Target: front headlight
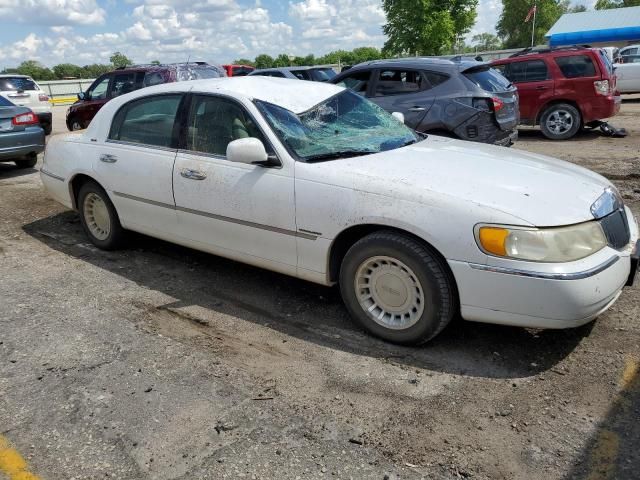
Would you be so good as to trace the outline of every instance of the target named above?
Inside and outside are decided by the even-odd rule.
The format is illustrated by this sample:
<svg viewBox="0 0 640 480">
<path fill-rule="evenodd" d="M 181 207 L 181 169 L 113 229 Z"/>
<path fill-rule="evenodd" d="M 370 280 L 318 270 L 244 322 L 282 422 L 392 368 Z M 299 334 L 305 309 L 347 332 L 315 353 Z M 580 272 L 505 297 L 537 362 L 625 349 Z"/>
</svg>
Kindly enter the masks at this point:
<svg viewBox="0 0 640 480">
<path fill-rule="evenodd" d="M 476 228 L 476 240 L 481 250 L 488 254 L 508 258 L 539 262 L 568 262 L 581 259 L 597 252 L 607 245 L 607 241 L 599 222 L 593 221 L 565 227 L 536 229 L 532 228 L 504 226 L 480 226 Z"/>
</svg>

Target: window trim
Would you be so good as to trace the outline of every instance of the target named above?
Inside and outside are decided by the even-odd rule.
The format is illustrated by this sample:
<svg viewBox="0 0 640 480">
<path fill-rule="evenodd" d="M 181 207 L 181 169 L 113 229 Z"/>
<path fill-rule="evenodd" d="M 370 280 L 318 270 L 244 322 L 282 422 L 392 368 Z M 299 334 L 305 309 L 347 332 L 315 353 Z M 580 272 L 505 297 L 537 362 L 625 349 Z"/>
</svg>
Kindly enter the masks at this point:
<svg viewBox="0 0 640 480">
<path fill-rule="evenodd" d="M 105 143 L 111 143 L 129 146 L 140 147 L 173 152 L 177 151 L 177 146 L 176 125 L 178 124 L 181 117 L 181 110 L 185 100 L 186 95 L 185 92 L 163 92 L 163 93 L 148 95 L 135 98 L 125 103 L 118 108 L 112 117 L 110 126 Z M 169 96 L 175 96 L 177 95 L 181 96 L 174 120 L 174 124 L 172 128 L 172 135 L 170 145 L 169 147 L 143 143 L 124 141 L 117 139 L 112 139 L 111 136 L 114 131 L 115 122 L 116 118 L 122 110 L 137 102 L 150 99 Z M 122 124 L 120 124 L 117 131 L 121 128 Z"/>
<path fill-rule="evenodd" d="M 433 88 L 428 81 L 424 75 L 424 70 L 416 68 L 409 68 L 397 67 L 393 67 L 383 68 L 378 68 L 375 70 L 376 74 L 374 79 L 372 82 L 370 77 L 371 90 L 371 94 L 368 98 L 379 98 L 392 97 L 420 93 Z M 376 90 L 381 72 L 388 70 L 399 70 L 408 72 L 410 71 L 418 73 L 424 77 L 423 86 L 414 92 L 397 93 L 385 95 L 377 96 L 376 94 Z M 425 82 L 429 84 L 429 88 L 425 88 Z"/>
<path fill-rule="evenodd" d="M 179 108 L 178 114 L 176 117 L 179 121 L 178 129 L 174 126 L 174 135 L 177 136 L 177 152 L 192 155 L 201 156 L 230 162 L 225 155 L 216 154 L 191 150 L 186 148 L 188 123 L 193 106 L 195 97 L 212 97 L 229 101 L 242 109 L 254 124 L 261 134 L 264 140 L 264 145 L 267 152 L 271 151 L 279 165 L 269 165 L 269 168 L 274 168 L 279 169 L 283 168 L 283 163 L 273 145 L 253 113 L 241 102 L 236 98 L 232 96 L 220 93 L 198 92 L 191 91 L 185 96 Z M 261 165 L 253 165 L 258 167 Z"/>
</svg>

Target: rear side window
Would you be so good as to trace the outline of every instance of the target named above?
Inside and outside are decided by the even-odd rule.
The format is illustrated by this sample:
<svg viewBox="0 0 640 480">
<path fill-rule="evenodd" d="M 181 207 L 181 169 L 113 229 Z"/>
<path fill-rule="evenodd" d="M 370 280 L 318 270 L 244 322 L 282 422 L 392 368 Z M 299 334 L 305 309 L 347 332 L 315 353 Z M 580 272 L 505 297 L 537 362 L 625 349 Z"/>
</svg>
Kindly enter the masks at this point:
<svg viewBox="0 0 640 480">
<path fill-rule="evenodd" d="M 147 72 L 144 77 L 143 83 L 143 87 L 147 87 L 161 84 L 165 83 L 165 79 L 160 72 Z"/>
<path fill-rule="evenodd" d="M 531 82 L 547 80 L 549 78 L 547 66 L 545 62 L 541 60 L 531 60 L 527 61 L 523 61 L 510 63 L 507 69 L 506 73 L 509 80 L 515 83 L 520 82 Z"/>
<path fill-rule="evenodd" d="M 136 75 L 135 71 L 130 73 L 122 73 L 114 75 L 113 85 L 111 91 L 111 97 L 114 98 L 118 96 L 132 92 L 140 88 L 142 86 L 136 80 Z"/>
<path fill-rule="evenodd" d="M 173 136 L 173 129 L 176 115 L 182 96 L 181 94 L 171 94 L 143 98 L 132 101 L 124 105 L 118 112 L 114 118 L 108 139 L 138 144 L 165 147 L 170 147 Z"/>
<path fill-rule="evenodd" d="M 326 82 L 330 80 L 336 76 L 335 71 L 331 68 L 321 68 L 317 69 L 313 69 L 309 71 L 313 80 L 321 82 Z"/>
<path fill-rule="evenodd" d="M 479 87 L 488 92 L 503 92 L 508 90 L 511 82 L 495 69 L 490 68 L 480 70 L 476 70 L 469 72 L 464 72 L 464 76 L 470 80 Z"/>
<path fill-rule="evenodd" d="M 555 60 L 563 75 L 567 78 L 592 77 L 596 75 L 596 70 L 591 57 L 584 55 L 575 55 L 569 56 L 557 57 Z"/>
<path fill-rule="evenodd" d="M 414 93 L 424 89 L 425 85 L 424 75 L 418 71 L 398 69 L 389 69 L 385 70 L 380 70 L 377 82 L 375 88 L 375 96 L 382 96 Z"/>
<path fill-rule="evenodd" d="M 432 72 L 422 72 L 422 73 L 430 85 L 431 87 L 435 87 L 445 82 L 449 79 L 449 76 L 440 73 Z"/>
<path fill-rule="evenodd" d="M 5 77 L 0 79 L 0 91 L 20 91 L 35 90 L 39 90 L 39 88 L 35 82 L 31 78 L 15 77 Z"/>
<path fill-rule="evenodd" d="M 311 78 L 308 70 L 292 70 L 291 73 L 297 78 L 301 80 L 311 80 Z"/>
<path fill-rule="evenodd" d="M 264 72 L 260 72 L 254 74 L 256 75 L 265 76 L 275 77 L 284 78 L 284 74 L 280 72 L 274 71 L 268 71 Z"/>
<path fill-rule="evenodd" d="M 370 77 L 371 76 L 370 71 L 358 71 L 360 72 L 355 72 L 342 79 L 337 85 L 348 88 L 357 93 L 366 93 L 368 88 Z"/>
</svg>

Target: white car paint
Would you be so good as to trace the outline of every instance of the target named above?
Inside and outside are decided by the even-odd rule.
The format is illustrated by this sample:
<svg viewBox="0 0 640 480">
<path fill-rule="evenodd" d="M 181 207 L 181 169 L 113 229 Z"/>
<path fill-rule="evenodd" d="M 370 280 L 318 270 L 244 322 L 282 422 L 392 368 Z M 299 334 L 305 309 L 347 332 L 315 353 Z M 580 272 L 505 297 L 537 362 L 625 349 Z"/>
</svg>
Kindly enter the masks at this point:
<svg viewBox="0 0 640 480">
<path fill-rule="evenodd" d="M 640 62 L 633 63 L 614 64 L 617 80 L 617 88 L 622 94 L 639 93 L 640 91 Z"/>
<path fill-rule="evenodd" d="M 431 136 L 418 144 L 371 155 L 318 163 L 295 162 L 252 101 L 258 99 L 300 113 L 343 90 L 338 86 L 254 76 L 167 84 L 123 95 L 106 104 L 85 132 L 54 136 L 48 144 L 41 178 L 50 195 L 68 207 L 76 208 L 70 183 L 77 174 L 88 175 L 105 188 L 125 228 L 156 236 L 173 242 L 326 285 L 334 283 L 330 268 L 330 252 L 336 238 L 349 228 L 364 225 L 395 227 L 416 235 L 432 245 L 446 259 L 455 278 L 463 317 L 467 320 L 546 328 L 564 328 L 586 323 L 610 306 L 620 293 L 630 273 L 630 256 L 639 232 L 631 212 L 626 209 L 632 240 L 622 251 L 607 247 L 588 257 L 569 263 L 535 263 L 489 256 L 477 247 L 473 229 L 480 223 L 545 227 L 567 225 L 594 220 L 589 208 L 611 182 L 586 169 L 559 160 L 535 154 Z M 126 146 L 106 142 L 112 117 L 125 102 L 150 94 L 189 91 L 224 95 L 238 100 L 257 121 L 282 164 L 280 169 L 230 162 L 224 158 L 165 149 Z M 194 183 L 180 174 L 186 168 L 204 173 L 206 178 Z M 100 162 L 100 155 L 117 155 L 118 163 Z M 563 280 L 559 277 L 576 274 L 583 279 Z"/>
<path fill-rule="evenodd" d="M 36 85 L 37 89 L 33 90 L 27 90 L 18 92 L 14 90 L 3 90 L 0 86 L 0 94 L 16 105 L 30 108 L 35 114 L 51 113 L 51 106 L 48 96 L 35 81 L 26 75 L 10 74 L 0 74 L 0 85 L 3 78 L 23 78 L 31 81 Z M 47 100 L 41 100 L 41 95 L 43 99 L 45 96 Z"/>
</svg>

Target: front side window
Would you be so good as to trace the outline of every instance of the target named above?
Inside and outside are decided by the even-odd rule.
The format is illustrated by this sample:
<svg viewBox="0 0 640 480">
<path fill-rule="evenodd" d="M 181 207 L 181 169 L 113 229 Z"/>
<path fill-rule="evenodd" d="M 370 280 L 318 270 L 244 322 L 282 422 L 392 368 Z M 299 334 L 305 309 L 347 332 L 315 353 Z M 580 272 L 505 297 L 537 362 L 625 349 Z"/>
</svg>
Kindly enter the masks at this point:
<svg viewBox="0 0 640 480">
<path fill-rule="evenodd" d="M 226 156 L 227 145 L 234 140 L 251 137 L 260 139 L 267 149 L 270 150 L 262 134 L 251 117 L 242 106 L 235 102 L 224 98 L 212 96 L 196 95 L 192 101 L 187 126 L 185 148 L 190 151 L 222 156 Z"/>
<path fill-rule="evenodd" d="M 394 95 L 418 92 L 425 87 L 424 79 L 422 73 L 418 71 L 398 69 L 389 69 L 385 70 L 380 70 L 375 87 L 375 96 L 381 96 Z"/>
<path fill-rule="evenodd" d="M 108 139 L 152 146 L 171 147 L 175 120 L 177 111 L 182 98 L 182 94 L 169 94 L 142 98 L 134 100 L 124 105 L 115 115 Z"/>
<path fill-rule="evenodd" d="M 370 78 L 370 71 L 358 71 L 360 72 L 355 72 L 342 79 L 338 84 L 338 85 L 349 89 L 355 92 L 364 94 L 367 92 Z"/>
<path fill-rule="evenodd" d="M 381 108 L 350 90 L 346 90 L 322 102 L 303 113 L 297 114 L 279 106 L 264 102 L 256 102 L 268 122 L 284 144 L 301 160 L 309 162 L 337 159 L 374 153 L 395 149 L 416 142 L 419 138 L 414 132 Z"/>
<path fill-rule="evenodd" d="M 90 87 L 88 91 L 89 99 L 94 100 L 99 100 L 106 99 L 108 91 L 109 82 L 111 77 L 108 75 L 99 80 Z"/>
<path fill-rule="evenodd" d="M 571 56 L 557 57 L 555 60 L 565 78 L 592 77 L 596 75 L 595 67 L 591 58 L 587 55 L 573 55 Z"/>
<path fill-rule="evenodd" d="M 321 82 L 327 82 L 335 77 L 336 75 L 335 71 L 331 68 L 316 68 L 309 71 L 313 80 Z"/>
<path fill-rule="evenodd" d="M 512 62 L 509 66 L 507 77 L 510 81 L 515 83 L 524 82 L 528 82 L 543 81 L 548 79 L 548 71 L 546 63 L 541 60 L 531 60 L 527 61 Z"/>
</svg>

